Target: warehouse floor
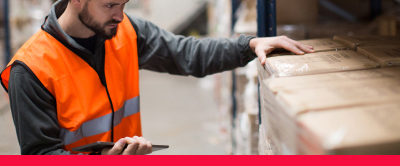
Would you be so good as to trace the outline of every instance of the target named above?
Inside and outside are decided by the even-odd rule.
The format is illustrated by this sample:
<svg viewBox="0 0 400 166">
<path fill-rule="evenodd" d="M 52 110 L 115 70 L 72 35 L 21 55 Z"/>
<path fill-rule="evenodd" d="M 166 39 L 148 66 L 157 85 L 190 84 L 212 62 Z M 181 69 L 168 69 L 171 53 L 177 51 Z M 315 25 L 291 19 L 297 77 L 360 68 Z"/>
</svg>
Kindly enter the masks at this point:
<svg viewBox="0 0 400 166">
<path fill-rule="evenodd" d="M 162 74 L 146 71 L 141 71 L 140 81 L 141 93 L 141 110 L 143 121 L 143 135 L 155 144 L 165 144 L 170 145 L 170 149 L 158 152 L 153 154 L 189 154 L 210 155 L 225 154 L 225 143 L 221 141 L 219 131 L 217 106 L 213 96 L 213 89 L 207 88 L 201 88 L 201 85 L 208 84 L 211 78 L 198 79 L 191 77 L 174 76 L 166 74 Z"/>
<path fill-rule="evenodd" d="M 146 71 L 141 71 L 140 75 L 141 105 L 141 110 L 143 133 L 144 137 L 149 140 L 154 144 L 163 144 L 170 145 L 170 149 L 152 153 L 156 155 L 214 155 L 225 154 L 225 142 L 221 141 L 219 131 L 217 106 L 214 100 L 212 88 L 201 88 L 201 85 L 210 85 L 212 78 L 199 79 L 191 77 L 172 76 L 167 74 L 162 74 Z M 11 115 L 9 105 L 0 110 L 0 155 L 5 154 L 19 154 L 19 148 Z M 7 99 L 2 99 L 0 103 L 7 103 Z"/>
</svg>

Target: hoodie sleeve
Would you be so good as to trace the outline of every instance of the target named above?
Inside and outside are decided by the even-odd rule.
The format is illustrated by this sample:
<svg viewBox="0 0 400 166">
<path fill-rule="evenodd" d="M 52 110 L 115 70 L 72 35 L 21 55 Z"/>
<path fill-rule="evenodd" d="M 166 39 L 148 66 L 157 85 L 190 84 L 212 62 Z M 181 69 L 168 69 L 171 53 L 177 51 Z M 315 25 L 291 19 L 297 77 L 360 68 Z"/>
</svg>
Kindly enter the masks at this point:
<svg viewBox="0 0 400 166">
<path fill-rule="evenodd" d="M 250 40 L 255 37 L 242 35 L 237 39 L 221 38 L 214 38 L 196 39 L 193 37 L 186 37 L 172 34 L 172 33 L 162 29 L 150 22 L 137 17 L 128 16 L 137 32 L 138 40 L 138 45 L 139 65 L 140 69 L 145 69 L 153 71 L 171 73 L 169 74 L 200 77 L 233 69 L 244 66 L 257 57 L 252 51 L 249 45 Z"/>
<path fill-rule="evenodd" d="M 11 70 L 9 84 L 9 95 L 12 114 L 20 147 L 21 153 L 23 155 L 70 155 L 70 152 L 63 150 L 63 141 L 59 139 L 60 127 L 57 118 L 57 112 L 55 100 L 51 94 L 44 90 L 39 81 L 35 80 L 36 77 L 31 75 L 26 68 L 16 63 Z"/>
</svg>

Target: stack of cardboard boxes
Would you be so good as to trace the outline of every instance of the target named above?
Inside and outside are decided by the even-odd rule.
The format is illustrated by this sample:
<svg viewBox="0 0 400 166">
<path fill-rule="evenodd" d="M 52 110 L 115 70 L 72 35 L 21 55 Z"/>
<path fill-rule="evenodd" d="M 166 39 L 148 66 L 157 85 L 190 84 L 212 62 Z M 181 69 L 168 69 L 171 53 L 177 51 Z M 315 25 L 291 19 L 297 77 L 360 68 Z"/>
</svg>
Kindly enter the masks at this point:
<svg viewBox="0 0 400 166">
<path fill-rule="evenodd" d="M 262 81 L 278 78 L 293 77 L 301 77 L 305 75 L 318 75 L 326 73 L 373 69 L 378 68 L 384 63 L 388 66 L 393 66 L 396 49 L 391 50 L 384 62 L 379 62 L 362 52 L 360 42 L 354 41 L 352 46 L 337 39 L 344 36 L 337 36 L 333 41 L 332 36 L 337 34 L 344 35 L 378 35 L 381 29 L 388 29 L 380 26 L 379 20 L 367 23 L 340 21 L 342 19 L 336 15 L 320 5 L 318 0 L 295 1 L 282 0 L 276 3 L 277 11 L 277 29 L 278 35 L 285 35 L 295 40 L 302 40 L 302 44 L 314 45 L 318 54 L 301 56 L 288 56 L 293 54 L 279 50 L 273 53 L 265 66 L 260 67 L 258 74 L 261 79 L 260 84 L 268 90 L 268 84 Z M 276 137 L 266 137 L 272 133 L 282 134 L 281 131 L 272 130 L 270 125 L 258 126 L 258 122 L 257 89 L 258 84 L 256 78 L 258 59 L 243 68 L 235 69 L 235 79 L 231 79 L 232 73 L 228 72 L 218 75 L 216 92 L 219 97 L 218 101 L 224 122 L 221 128 L 227 135 L 232 134 L 232 139 L 228 141 L 231 149 L 228 154 L 257 154 L 256 149 L 261 154 L 289 154 L 289 145 L 284 144 L 287 134 L 279 135 L 272 135 Z M 209 16 L 218 16 L 209 18 L 210 31 L 213 37 L 230 37 L 232 33 L 231 20 L 232 13 L 230 0 L 218 0 L 210 2 Z M 237 21 L 233 30 L 234 37 L 243 34 L 257 36 L 257 26 L 256 0 L 244 0 L 234 16 Z M 341 0 L 332 0 L 332 3 L 345 9 L 361 20 L 369 20 L 370 8 L 369 3 L 362 3 L 363 0 L 358 0 L 350 2 Z M 282 124 L 298 123 L 283 115 L 276 115 L 284 121 L 273 119 L 267 123 Z M 392 7 L 394 2 L 390 0 L 384 0 L 382 4 L 383 10 Z M 234 96 L 235 102 L 229 102 L 231 90 L 235 91 Z M 273 102 L 277 95 L 271 92 L 271 99 L 267 102 Z M 253 143 L 259 140 L 263 143 L 258 147 Z M 362 47 L 378 46 L 373 43 Z M 310 38 L 326 38 L 313 40 L 303 40 Z M 279 146 L 268 142 L 278 141 Z M 261 98 L 266 94 L 261 93 Z M 237 112 L 232 112 L 234 107 Z M 267 116 L 262 116 L 264 121 Z M 225 78 L 232 81 L 224 81 Z M 295 124 L 293 130 L 297 129 Z M 390 58 L 389 63 L 385 62 Z M 388 39 L 390 44 L 392 39 Z M 280 152 L 276 151 L 278 147 Z"/>
<path fill-rule="evenodd" d="M 367 37 L 355 37 L 335 36 L 335 40 L 348 46 L 351 50 L 344 50 L 338 45 L 338 51 L 325 51 L 304 55 L 277 55 L 269 58 L 265 66 L 258 64 L 260 83 L 262 124 L 260 128 L 260 135 L 259 154 L 400 154 L 400 124 L 398 120 L 400 113 L 400 67 L 394 67 L 400 60 L 397 44 L 400 38 L 371 36 Z M 316 50 L 320 50 L 319 45 L 314 45 Z M 382 42 L 386 46 L 379 46 Z"/>
</svg>

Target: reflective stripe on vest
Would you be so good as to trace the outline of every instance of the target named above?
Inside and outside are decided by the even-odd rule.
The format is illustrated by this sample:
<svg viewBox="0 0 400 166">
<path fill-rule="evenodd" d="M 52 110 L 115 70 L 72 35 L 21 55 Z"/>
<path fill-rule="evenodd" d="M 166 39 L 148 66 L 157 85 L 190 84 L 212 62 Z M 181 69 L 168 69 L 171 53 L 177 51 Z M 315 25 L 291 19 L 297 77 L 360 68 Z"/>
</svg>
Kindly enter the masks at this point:
<svg viewBox="0 0 400 166">
<path fill-rule="evenodd" d="M 107 132 L 109 131 L 111 127 L 111 123 L 110 122 L 112 117 L 112 113 L 100 117 L 83 123 L 79 129 L 75 131 L 70 131 L 66 129 L 61 129 L 61 132 L 60 137 L 63 141 L 65 145 L 68 145 L 74 143 L 79 140 L 85 137 L 88 137 L 96 135 Z M 135 97 L 135 98 L 129 100 L 125 102 L 123 107 L 116 111 L 114 115 L 114 126 L 116 126 L 120 124 L 122 120 L 122 119 L 135 114 L 139 112 L 139 97 Z"/>
<path fill-rule="evenodd" d="M 105 49 L 105 57 L 104 72 L 108 89 L 102 84 L 96 71 L 81 58 L 62 44 L 56 39 L 45 31 L 41 30 L 29 39 L 20 49 L 13 58 L 6 68 L 1 74 L 1 82 L 7 91 L 11 67 L 15 63 L 19 63 L 23 65 L 37 77 L 47 91 L 54 96 L 57 110 L 57 119 L 61 129 L 60 134 L 60 139 L 63 140 L 65 150 L 69 151 L 73 148 L 99 141 L 111 141 L 111 127 L 112 107 L 116 111 L 114 115 L 114 140 L 118 140 L 125 137 L 142 136 L 139 103 L 139 70 L 137 50 L 137 39 L 136 32 L 126 15 L 119 25 L 117 34 L 114 38 L 106 41 L 104 45 Z M 109 96 L 112 101 L 112 106 L 109 98 Z"/>
</svg>

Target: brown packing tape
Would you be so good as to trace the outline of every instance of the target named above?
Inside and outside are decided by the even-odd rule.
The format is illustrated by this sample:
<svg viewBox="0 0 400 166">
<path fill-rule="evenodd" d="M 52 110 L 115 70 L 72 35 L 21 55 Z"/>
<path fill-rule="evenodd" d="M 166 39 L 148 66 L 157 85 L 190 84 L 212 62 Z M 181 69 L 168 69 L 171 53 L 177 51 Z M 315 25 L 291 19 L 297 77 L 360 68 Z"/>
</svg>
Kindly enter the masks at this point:
<svg viewBox="0 0 400 166">
<path fill-rule="evenodd" d="M 358 52 L 379 63 L 381 67 L 387 67 L 400 66 L 400 46 L 365 46 L 357 48 L 357 52 Z"/>
</svg>

